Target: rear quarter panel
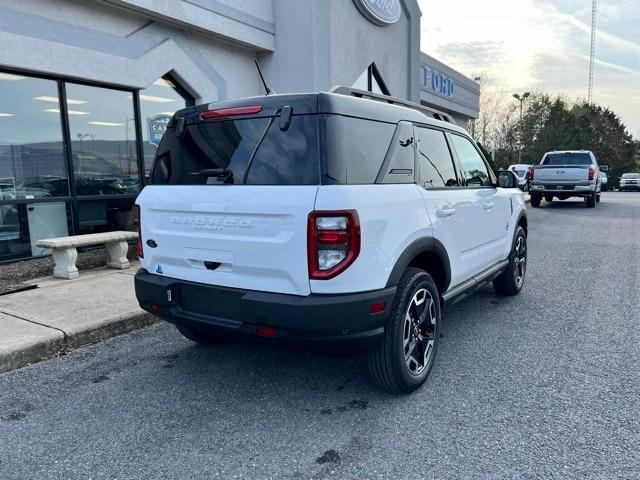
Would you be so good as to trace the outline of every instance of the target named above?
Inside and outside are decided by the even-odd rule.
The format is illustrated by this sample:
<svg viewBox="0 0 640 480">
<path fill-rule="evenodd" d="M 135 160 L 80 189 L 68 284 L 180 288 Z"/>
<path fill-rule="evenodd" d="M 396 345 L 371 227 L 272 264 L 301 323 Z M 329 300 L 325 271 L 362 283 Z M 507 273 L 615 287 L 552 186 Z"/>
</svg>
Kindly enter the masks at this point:
<svg viewBox="0 0 640 480">
<path fill-rule="evenodd" d="M 336 210 L 355 209 L 358 213 L 361 231 L 361 247 L 359 256 L 352 265 L 339 275 L 329 280 L 310 280 L 312 293 L 343 293 L 369 291 L 384 288 L 396 262 L 405 249 L 418 238 L 432 236 L 432 227 L 421 196 L 415 184 L 387 185 L 331 185 L 319 187 L 314 210 Z"/>
</svg>

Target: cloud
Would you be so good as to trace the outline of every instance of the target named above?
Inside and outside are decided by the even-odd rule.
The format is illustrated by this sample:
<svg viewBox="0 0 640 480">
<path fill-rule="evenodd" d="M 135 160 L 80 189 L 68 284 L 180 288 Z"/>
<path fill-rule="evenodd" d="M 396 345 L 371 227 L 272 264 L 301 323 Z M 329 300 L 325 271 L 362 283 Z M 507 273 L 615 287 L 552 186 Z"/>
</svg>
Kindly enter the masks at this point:
<svg viewBox="0 0 640 480">
<path fill-rule="evenodd" d="M 441 0 L 418 0 L 422 10 L 422 50 L 434 56 L 470 77 L 480 75 L 493 86 L 510 91 L 537 89 L 553 94 L 564 94 L 575 98 L 587 96 L 591 17 L 591 3 L 583 0 L 512 0 L 507 3 L 502 0 L 448 0 L 444 9 Z M 596 40 L 596 64 L 594 84 L 594 100 L 607 105 L 619 114 L 632 132 L 640 132 L 640 104 L 638 92 L 640 69 L 640 2 L 636 0 L 599 0 L 598 30 Z"/>
</svg>

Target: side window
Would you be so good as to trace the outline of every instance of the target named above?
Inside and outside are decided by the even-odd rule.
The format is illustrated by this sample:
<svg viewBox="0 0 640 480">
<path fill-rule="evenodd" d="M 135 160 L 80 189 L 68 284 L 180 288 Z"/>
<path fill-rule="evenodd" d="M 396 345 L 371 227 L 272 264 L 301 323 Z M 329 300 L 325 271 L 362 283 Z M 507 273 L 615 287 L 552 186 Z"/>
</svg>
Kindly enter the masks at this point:
<svg viewBox="0 0 640 480">
<path fill-rule="evenodd" d="M 331 114 L 326 116 L 326 149 L 323 183 L 350 184 L 371 184 L 375 182 L 386 155 L 396 127 L 395 124 Z"/>
<path fill-rule="evenodd" d="M 465 175 L 467 186 L 475 187 L 492 185 L 492 178 L 484 161 L 470 140 L 462 136 L 452 134 L 451 137 L 462 169 Z"/>
<path fill-rule="evenodd" d="M 397 127 L 383 165 L 378 176 L 377 182 L 387 184 L 414 183 L 415 179 L 414 175 L 415 157 L 413 124 L 406 122 L 400 122 Z"/>
<path fill-rule="evenodd" d="M 418 180 L 419 185 L 425 188 L 438 188 L 459 186 L 452 157 L 447 144 L 444 132 L 436 130 L 420 127 L 416 127 L 417 146 L 419 171 Z"/>
</svg>

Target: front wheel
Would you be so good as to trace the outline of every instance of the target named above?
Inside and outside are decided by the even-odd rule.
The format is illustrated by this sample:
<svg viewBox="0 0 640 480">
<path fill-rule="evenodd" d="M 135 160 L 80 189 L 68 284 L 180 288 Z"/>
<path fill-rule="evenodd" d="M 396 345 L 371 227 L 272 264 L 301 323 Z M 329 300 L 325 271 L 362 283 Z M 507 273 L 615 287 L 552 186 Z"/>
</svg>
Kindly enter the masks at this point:
<svg viewBox="0 0 640 480">
<path fill-rule="evenodd" d="M 386 322 L 384 338 L 379 347 L 370 353 L 367 359 L 369 373 L 376 384 L 382 388 L 395 393 L 409 393 L 420 387 L 426 379 L 433 365 L 437 349 L 441 309 L 438 290 L 431 276 L 423 270 L 416 268 L 409 268 L 404 274 L 398 286 L 390 316 Z"/>
<path fill-rule="evenodd" d="M 518 226 L 512 247 L 511 253 L 509 257 L 509 264 L 507 270 L 493 280 L 494 290 L 500 295 L 510 296 L 518 294 L 523 287 L 526 272 L 527 250 L 527 240 L 525 230 L 520 226 Z"/>
</svg>

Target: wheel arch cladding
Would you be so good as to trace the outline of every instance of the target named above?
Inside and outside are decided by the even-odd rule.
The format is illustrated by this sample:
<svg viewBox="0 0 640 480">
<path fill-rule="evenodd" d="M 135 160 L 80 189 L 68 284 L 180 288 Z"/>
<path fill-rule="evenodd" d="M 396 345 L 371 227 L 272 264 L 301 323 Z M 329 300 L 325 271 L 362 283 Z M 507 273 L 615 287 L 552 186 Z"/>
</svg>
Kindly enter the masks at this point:
<svg viewBox="0 0 640 480">
<path fill-rule="evenodd" d="M 425 270 L 432 276 L 440 294 L 444 293 L 450 284 L 451 276 L 450 262 L 445 247 L 437 240 L 430 237 L 425 237 L 412 242 L 399 257 L 391 272 L 386 287 L 397 285 L 406 269 L 409 267 L 416 267 Z"/>
<path fill-rule="evenodd" d="M 525 231 L 525 233 L 528 233 L 528 221 L 527 216 L 525 212 L 521 212 L 519 216 L 516 224 L 522 227 Z"/>
</svg>

